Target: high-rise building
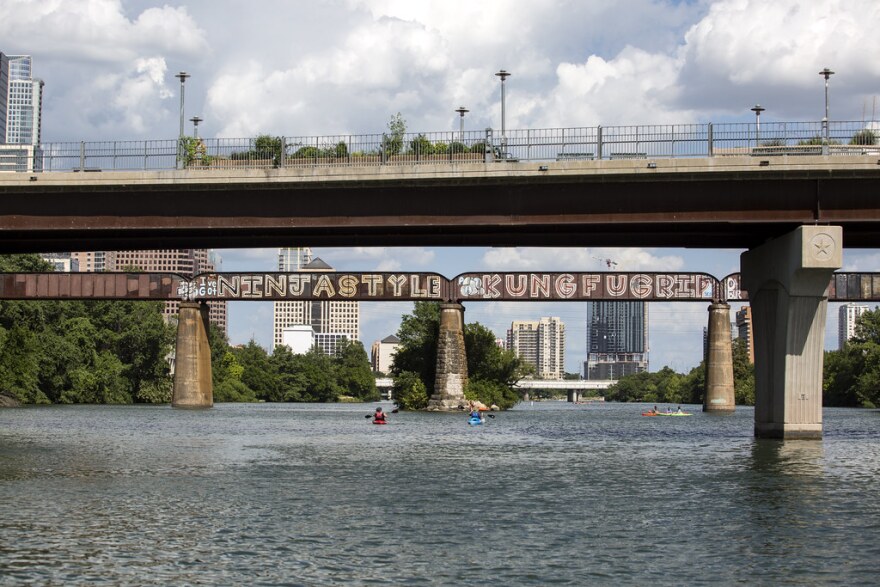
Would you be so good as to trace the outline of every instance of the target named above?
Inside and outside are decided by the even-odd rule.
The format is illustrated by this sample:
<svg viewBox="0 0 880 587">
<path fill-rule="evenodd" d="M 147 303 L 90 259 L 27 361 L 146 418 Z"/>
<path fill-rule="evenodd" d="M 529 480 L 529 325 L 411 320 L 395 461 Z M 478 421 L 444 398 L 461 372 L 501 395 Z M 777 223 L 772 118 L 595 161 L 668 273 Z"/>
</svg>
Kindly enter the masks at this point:
<svg viewBox="0 0 880 587">
<path fill-rule="evenodd" d="M 536 321 L 513 321 L 510 328 L 507 332 L 507 348 L 511 350 L 523 361 L 534 366 L 538 378 L 558 380 L 564 378 L 564 363 L 565 329 L 564 323 L 557 317 L 543 317 Z"/>
<path fill-rule="evenodd" d="M 860 304 L 849 303 L 840 306 L 839 310 L 838 325 L 838 348 L 842 350 L 848 340 L 852 338 L 855 334 L 855 330 L 859 317 L 870 310 L 869 306 Z"/>
<path fill-rule="evenodd" d="M 42 97 L 44 81 L 33 78 L 31 57 L 26 55 L 6 55 L 7 74 L 4 115 L 5 120 L 4 131 L 4 141 L 9 144 L 39 145 L 41 140 L 41 123 Z M 0 87 L 5 83 L 0 79 Z"/>
<path fill-rule="evenodd" d="M 359 324 L 359 301 L 338 301 L 322 300 L 320 301 L 278 301 L 274 303 L 273 322 L 273 348 L 283 343 L 284 331 L 290 327 L 306 325 L 311 327 L 314 333 L 314 344 L 318 346 L 328 355 L 335 355 L 338 344 L 343 337 L 351 341 L 359 340 L 360 335 Z M 311 259 L 311 249 L 305 248 L 279 250 L 279 270 L 291 272 L 296 271 L 334 271 L 331 267 L 319 258 Z"/>
<path fill-rule="evenodd" d="M 218 270 L 221 262 L 214 252 L 207 249 L 169 249 L 161 250 L 73 252 L 70 257 L 78 262 L 79 271 L 86 272 L 117 271 L 130 271 L 176 273 L 189 278 L 200 273 L 210 273 Z M 209 303 L 209 318 L 212 324 L 221 329 L 223 333 L 227 334 L 227 301 L 218 300 Z M 166 320 L 176 319 L 179 311 L 179 302 L 175 300 L 165 302 L 163 313 Z"/>
<path fill-rule="evenodd" d="M 75 252 L 71 253 L 71 257 L 77 261 L 79 268 L 78 270 L 84 272 L 98 272 L 111 271 L 110 267 L 116 267 L 116 260 L 115 251 L 90 251 L 86 252 Z"/>
<path fill-rule="evenodd" d="M 616 380 L 623 376 L 648 370 L 648 322 L 647 303 L 640 301 L 595 301 L 587 303 L 587 359 L 584 364 L 584 378 L 591 380 Z"/>
<path fill-rule="evenodd" d="M 371 363 L 373 372 L 376 373 L 388 374 L 393 363 L 393 358 L 400 344 L 399 338 L 394 335 L 389 335 L 380 341 L 376 341 L 372 344 L 371 351 Z"/>
<path fill-rule="evenodd" d="M 754 343 L 751 310 L 750 306 L 741 306 L 740 310 L 736 311 L 735 318 L 736 330 L 738 338 L 744 339 L 746 346 L 750 362 L 754 364 Z"/>
<path fill-rule="evenodd" d="M 6 131 L 7 110 L 9 83 L 9 59 L 7 55 L 0 51 L 0 143 L 5 143 Z"/>
</svg>

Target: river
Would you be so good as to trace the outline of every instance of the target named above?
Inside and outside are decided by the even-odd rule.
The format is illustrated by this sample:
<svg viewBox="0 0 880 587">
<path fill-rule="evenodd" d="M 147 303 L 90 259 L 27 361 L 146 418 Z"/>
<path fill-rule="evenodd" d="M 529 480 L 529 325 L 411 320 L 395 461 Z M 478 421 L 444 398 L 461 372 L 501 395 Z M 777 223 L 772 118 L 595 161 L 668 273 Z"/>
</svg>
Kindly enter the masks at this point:
<svg viewBox="0 0 880 587">
<path fill-rule="evenodd" d="M 694 417 L 640 417 L 646 405 L 534 402 L 497 414 L 482 426 L 468 427 L 465 414 L 392 413 L 389 426 L 370 425 L 371 405 L 223 404 L 201 412 L 149 406 L 52 406 L 0 410 L 0 583 L 8 585 L 547 585 L 877 585 L 880 554 L 880 411 L 825 409 L 823 441 L 770 441 L 753 439 L 753 409 L 739 407 L 734 415 L 709 415 L 690 405 Z"/>
</svg>

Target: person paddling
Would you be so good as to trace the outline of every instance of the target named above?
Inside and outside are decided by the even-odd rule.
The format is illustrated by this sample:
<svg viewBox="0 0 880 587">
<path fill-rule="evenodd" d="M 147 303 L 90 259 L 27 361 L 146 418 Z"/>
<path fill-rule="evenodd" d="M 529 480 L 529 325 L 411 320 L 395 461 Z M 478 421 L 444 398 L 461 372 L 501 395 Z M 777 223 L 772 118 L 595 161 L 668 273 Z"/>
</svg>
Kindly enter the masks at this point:
<svg viewBox="0 0 880 587">
<path fill-rule="evenodd" d="M 386 415 L 383 411 L 381 407 L 377 407 L 373 416 L 373 422 L 379 422 L 386 423 Z"/>
</svg>

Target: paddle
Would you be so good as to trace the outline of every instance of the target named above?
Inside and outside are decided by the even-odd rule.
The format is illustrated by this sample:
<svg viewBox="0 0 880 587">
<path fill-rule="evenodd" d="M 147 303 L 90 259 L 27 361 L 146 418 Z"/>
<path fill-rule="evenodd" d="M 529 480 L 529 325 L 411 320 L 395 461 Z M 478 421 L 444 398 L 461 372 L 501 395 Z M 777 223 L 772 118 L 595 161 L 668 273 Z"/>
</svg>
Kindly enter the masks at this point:
<svg viewBox="0 0 880 587">
<path fill-rule="evenodd" d="M 399 411 L 398 407 L 390 411 L 391 414 L 397 414 Z M 364 417 L 366 418 L 370 418 L 374 416 L 374 414 L 368 414 Z"/>
</svg>

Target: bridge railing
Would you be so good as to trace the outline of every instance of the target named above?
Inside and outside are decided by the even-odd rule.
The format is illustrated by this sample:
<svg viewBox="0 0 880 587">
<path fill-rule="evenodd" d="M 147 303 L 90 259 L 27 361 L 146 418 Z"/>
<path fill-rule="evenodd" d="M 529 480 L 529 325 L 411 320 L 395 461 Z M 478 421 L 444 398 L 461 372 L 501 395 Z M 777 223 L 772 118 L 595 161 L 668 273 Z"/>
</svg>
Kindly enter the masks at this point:
<svg viewBox="0 0 880 587">
<path fill-rule="evenodd" d="M 794 155 L 880 154 L 880 131 L 859 121 L 829 122 L 827 142 L 822 121 L 808 122 L 739 123 L 586 127 L 539 129 L 512 129 L 502 134 L 496 130 L 421 133 L 308 136 L 266 136 L 245 139 L 227 138 L 193 138 L 159 140 L 46 143 L 33 150 L 33 164 L 9 165 L 7 169 L 46 171 L 170 170 L 183 168 L 197 170 L 275 168 L 303 166 L 449 164 L 472 162 L 525 161 L 545 162 L 554 161 Z"/>
</svg>

